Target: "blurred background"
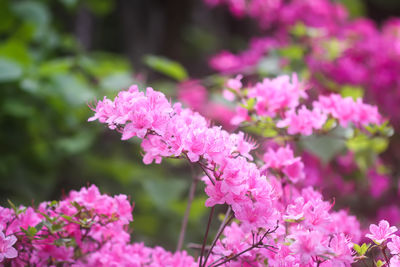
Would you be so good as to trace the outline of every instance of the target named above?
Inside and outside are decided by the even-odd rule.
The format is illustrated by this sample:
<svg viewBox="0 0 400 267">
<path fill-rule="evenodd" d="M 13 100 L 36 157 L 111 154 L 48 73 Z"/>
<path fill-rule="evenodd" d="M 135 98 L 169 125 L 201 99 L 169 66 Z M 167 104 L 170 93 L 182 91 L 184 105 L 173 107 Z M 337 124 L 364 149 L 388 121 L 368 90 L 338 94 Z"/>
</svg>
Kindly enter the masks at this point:
<svg viewBox="0 0 400 267">
<path fill-rule="evenodd" d="M 0 0 L 0 201 L 3 206 L 9 198 L 15 203 L 27 205 L 50 199 L 57 199 L 70 190 L 95 182 L 104 193 L 130 195 L 132 200 L 137 203 L 134 213 L 134 240 L 143 240 L 149 245 L 159 244 L 171 249 L 175 247 L 181 219 L 185 209 L 187 192 L 190 185 L 189 175 L 196 175 L 182 162 L 171 160 L 161 165 L 146 166 L 142 163 L 139 145 L 133 141 L 120 141 L 120 135 L 97 123 L 88 123 L 87 119 L 94 113 L 87 106 L 106 95 L 112 97 L 119 91 L 134 83 L 153 86 L 162 90 L 172 98 L 177 97 L 176 84 L 190 76 L 195 79 L 214 73 L 208 66 L 208 58 L 225 48 L 233 52 L 243 50 L 251 37 L 261 33 L 255 22 L 245 18 L 238 20 L 224 7 L 210 8 L 199 0 Z M 400 0 L 342 0 L 353 16 L 367 16 L 378 24 L 388 18 L 400 15 Z M 198 194 L 193 204 L 189 222 L 189 235 L 191 240 L 201 240 L 207 210 L 204 206 L 205 194 Z M 163 75 L 155 70 L 162 68 L 167 75 Z"/>
</svg>

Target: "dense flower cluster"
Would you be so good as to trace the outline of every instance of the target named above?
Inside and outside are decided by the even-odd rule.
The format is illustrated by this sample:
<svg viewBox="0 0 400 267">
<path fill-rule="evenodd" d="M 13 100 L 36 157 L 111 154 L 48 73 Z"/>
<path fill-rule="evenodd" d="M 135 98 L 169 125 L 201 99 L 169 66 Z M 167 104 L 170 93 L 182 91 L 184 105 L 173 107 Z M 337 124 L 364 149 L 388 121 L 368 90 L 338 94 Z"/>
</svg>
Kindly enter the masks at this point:
<svg viewBox="0 0 400 267">
<path fill-rule="evenodd" d="M 11 209 L 0 207 L 0 262 L 8 261 L 14 266 L 161 266 L 191 266 L 194 262 L 193 258 L 182 252 L 172 254 L 159 247 L 149 249 L 142 244 L 129 244 L 130 236 L 127 226 L 132 220 L 132 207 L 125 195 L 110 196 L 101 194 L 96 186 L 92 185 L 79 191 L 71 191 L 68 197 L 59 202 L 45 202 L 40 204 L 38 208 L 22 207 Z"/>
<path fill-rule="evenodd" d="M 204 1 L 211 6 L 223 4 L 227 5 L 232 13 L 237 17 L 242 17 L 246 15 L 258 21 L 260 26 L 263 28 L 269 28 L 278 25 L 285 26 L 292 25 L 299 21 L 300 21 L 310 26 L 317 27 L 323 26 L 324 27 L 330 26 L 330 28 L 334 29 L 347 18 L 346 10 L 340 5 L 324 0 L 295 0 L 291 1 L 277 0 L 206 0 Z"/>
<path fill-rule="evenodd" d="M 323 266 L 348 265 L 354 261 L 351 248 L 353 242 L 359 242 L 361 234 L 357 220 L 343 211 L 337 212 L 331 211 L 332 204 L 323 200 L 322 195 L 310 187 L 304 189 L 294 185 L 305 178 L 304 165 L 299 157 L 295 157 L 292 149 L 288 146 L 267 150 L 263 158 L 265 163 L 257 166 L 251 153 L 257 146 L 242 133 L 230 134 L 219 127 L 210 127 L 207 121 L 199 114 L 183 108 L 178 104 L 171 105 L 164 95 L 148 87 L 144 94 L 134 85 L 128 90 L 120 92 L 114 101 L 106 99 L 99 101 L 94 109 L 96 113 L 90 120 L 98 120 L 122 132 L 122 140 L 136 136 L 142 139 L 142 147 L 145 153 L 143 159 L 146 164 L 153 162 L 160 163 L 163 157 L 185 158 L 192 164 L 200 166 L 204 172 L 205 191 L 208 196 L 205 205 L 211 207 L 217 204 L 229 204 L 234 212 L 234 216 L 240 223 L 225 227 L 225 238 L 217 242 L 215 248 L 206 260 L 210 266 L 219 266 L 228 262 L 233 266 L 245 263 L 261 266 L 265 260 L 284 266 L 308 266 L 319 265 Z M 230 98 L 238 97 L 246 104 L 251 99 L 256 99 L 249 110 L 260 116 L 280 116 L 278 123 L 284 122 L 289 112 L 295 110 L 307 96 L 303 88 L 294 77 L 292 83 L 287 75 L 271 80 L 267 79 L 246 91 L 247 95 L 242 94 L 241 76 L 227 82 L 228 91 L 224 94 Z M 380 122 L 381 118 L 375 107 L 335 95 L 321 97 L 313 103 L 314 110 L 319 110 L 325 119 L 317 129 L 321 128 L 329 116 L 338 120 L 339 124 L 346 126 L 350 122 L 356 127 Z M 308 135 L 303 129 L 299 134 Z M 363 116 L 364 112 L 368 112 L 370 116 Z"/>
<path fill-rule="evenodd" d="M 262 28 L 269 27 L 268 36 L 254 38 L 250 43 L 248 49 L 238 54 L 234 54 L 224 51 L 214 56 L 210 61 L 210 66 L 221 73 L 227 73 L 254 72 L 261 60 L 273 50 L 293 46 L 302 47 L 305 68 L 311 72 L 311 82 L 324 90 L 333 90 L 338 91 L 343 86 L 357 86 L 365 89 L 369 100 L 377 103 L 383 112 L 391 118 L 396 127 L 400 126 L 399 107 L 399 79 L 400 59 L 399 55 L 400 40 L 399 36 L 400 28 L 399 19 L 391 19 L 384 23 L 382 27 L 378 28 L 373 21 L 365 18 L 351 19 L 347 16 L 344 6 L 328 0 L 292 0 L 288 1 L 266 0 L 237 1 L 233 0 L 205 0 L 209 5 L 227 4 L 234 15 L 239 16 L 248 15 L 259 22 Z M 282 64 L 290 64 L 290 59 L 281 58 Z M 302 29 L 292 36 L 297 26 Z M 267 17 L 268 22 L 262 20 Z M 258 17 L 259 11 L 262 16 Z"/>
<path fill-rule="evenodd" d="M 320 96 L 319 99 L 312 103 L 312 109 L 307 108 L 305 105 L 301 105 L 301 100 L 308 98 L 303 86 L 299 84 L 294 74 L 291 81 L 289 76 L 282 76 L 272 79 L 265 78 L 262 83 L 258 83 L 253 87 L 247 88 L 246 93 L 240 92 L 241 87 L 233 88 L 229 85 L 238 79 L 228 80 L 227 85 L 230 93 L 239 95 L 243 104 L 247 108 L 241 107 L 237 107 L 237 114 L 232 119 L 232 123 L 238 124 L 246 121 L 259 120 L 262 118 L 269 117 L 277 121 L 276 126 L 279 128 L 287 128 L 288 134 L 292 135 L 299 134 L 307 136 L 312 134 L 316 130 L 321 130 L 329 118 L 335 119 L 339 125 L 345 128 L 350 124 L 360 127 L 372 124 L 380 124 L 382 119 L 376 107 L 366 104 L 360 99 L 354 100 L 350 97 L 344 98 L 337 94 L 333 94 L 326 96 Z M 227 99 L 233 99 L 229 94 Z"/>
<path fill-rule="evenodd" d="M 144 164 L 159 163 L 166 157 L 186 159 L 190 164 L 200 167 L 204 173 L 205 193 L 209 196 L 204 205 L 212 208 L 218 204 L 227 204 L 229 208 L 226 217 L 215 240 L 207 252 L 196 259 L 184 252 L 170 253 L 159 247 L 149 248 L 140 243 L 131 244 L 127 226 L 132 219 L 132 208 L 125 195 L 111 197 L 101 194 L 95 186 L 71 192 L 67 198 L 59 202 L 42 202 L 38 208 L 1 208 L 1 256 L 17 266 L 27 264 L 42 265 L 111 266 L 189 266 L 264 266 L 266 262 L 272 266 L 348 266 L 355 261 L 353 243 L 358 243 L 362 237 L 359 221 L 345 211 L 332 211 L 333 203 L 324 200 L 321 193 L 306 184 L 306 167 L 301 157 L 296 156 L 291 144 L 268 146 L 262 158 L 263 162 L 258 161 L 253 152 L 259 146 L 243 132 L 229 133 L 218 126 L 211 126 L 205 118 L 189 109 L 182 108 L 181 103 L 171 104 L 162 93 L 147 87 L 145 94 L 134 85 L 126 91 L 121 91 L 113 101 L 105 98 L 94 106 L 95 115 L 88 120 L 97 120 L 122 133 L 123 141 L 135 137 L 142 139 L 143 158 Z M 291 111 L 302 117 L 301 111 L 318 112 L 324 117 L 319 126 L 312 126 L 318 131 L 329 117 L 343 126 L 363 127 L 382 121 L 375 107 L 337 95 L 323 96 L 312 103 L 312 111 L 300 103 L 308 97 L 303 86 L 293 77 L 284 76 L 273 79 L 267 79 L 244 91 L 240 76 L 227 82 L 226 98 L 239 98 L 249 117 L 272 118 L 280 128 L 285 128 L 289 134 L 310 135 L 302 127 L 297 131 L 290 130 L 294 123 L 284 125 Z M 397 230 L 384 221 L 377 226 L 371 225 L 371 234 L 365 235 L 380 245 L 390 238 L 394 241 L 387 245 L 394 255 L 397 250 L 396 239 L 393 234 Z M 397 253 L 392 259 L 394 263 L 398 258 Z"/>
</svg>

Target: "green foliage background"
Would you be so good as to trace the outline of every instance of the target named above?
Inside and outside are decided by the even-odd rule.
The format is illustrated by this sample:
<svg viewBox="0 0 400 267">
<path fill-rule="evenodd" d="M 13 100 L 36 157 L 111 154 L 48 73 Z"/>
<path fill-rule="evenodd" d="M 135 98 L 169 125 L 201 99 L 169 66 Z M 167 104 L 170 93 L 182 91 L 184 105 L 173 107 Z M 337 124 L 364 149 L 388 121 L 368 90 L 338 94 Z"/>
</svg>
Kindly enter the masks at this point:
<svg viewBox="0 0 400 267">
<path fill-rule="evenodd" d="M 88 123 L 87 120 L 93 113 L 87 105 L 106 95 L 113 97 L 118 91 L 127 87 L 135 82 L 135 73 L 129 61 L 121 55 L 100 51 L 85 51 L 74 36 L 65 29 L 67 26 L 54 10 L 60 9 L 69 16 L 74 16 L 79 6 L 83 4 L 94 14 L 101 17 L 113 11 L 114 1 L 86 1 L 82 3 L 72 0 L 48 1 L 12 1 L 0 0 L 0 123 L 1 127 L 0 140 L 0 200 L 2 205 L 6 206 L 6 200 L 11 198 L 14 203 L 27 205 L 41 201 L 60 198 L 62 194 L 90 183 L 96 183 L 104 193 L 117 194 L 122 193 L 130 195 L 133 201 L 139 203 L 135 208 L 133 226 L 135 239 L 144 241 L 151 246 L 156 243 L 172 248 L 175 244 L 177 235 L 185 208 L 185 198 L 190 182 L 190 170 L 176 162 L 159 166 L 146 166 L 142 163 L 138 144 L 133 142 L 122 142 L 118 133 L 110 131 L 98 123 Z M 205 211 L 203 196 L 195 200 L 190 219 L 190 235 L 199 240 L 203 215 Z M 179 76 L 186 75 L 183 69 L 174 74 Z M 155 64 L 154 58 L 147 58 Z"/>
</svg>

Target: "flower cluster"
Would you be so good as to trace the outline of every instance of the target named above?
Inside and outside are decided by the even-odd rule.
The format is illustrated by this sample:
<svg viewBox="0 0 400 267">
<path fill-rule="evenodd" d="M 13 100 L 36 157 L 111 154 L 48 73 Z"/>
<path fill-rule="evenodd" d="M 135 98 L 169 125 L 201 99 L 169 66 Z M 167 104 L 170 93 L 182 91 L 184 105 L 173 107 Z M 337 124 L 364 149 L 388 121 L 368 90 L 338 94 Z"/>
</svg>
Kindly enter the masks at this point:
<svg viewBox="0 0 400 267">
<path fill-rule="evenodd" d="M 142 244 L 130 244 L 130 235 L 127 228 L 132 219 L 132 207 L 125 195 L 119 195 L 112 197 L 100 193 L 97 187 L 93 185 L 78 191 L 71 191 L 68 197 L 61 201 L 43 202 L 35 209 L 31 207 L 20 207 L 11 209 L 0 207 L 0 262 L 8 261 L 14 266 L 135 266 L 179 266 L 184 267 L 194 265 L 194 259 L 183 252 L 172 254 L 159 247 L 149 249 Z"/>
<path fill-rule="evenodd" d="M 294 0 L 290 1 L 276 0 L 204 0 L 208 5 L 213 6 L 224 4 L 228 6 L 233 15 L 237 17 L 242 17 L 246 15 L 258 21 L 261 28 L 269 28 L 278 25 L 286 27 L 300 21 L 309 26 L 318 27 L 325 27 L 329 26 L 333 29 L 337 27 L 336 25 L 342 23 L 347 17 L 346 10 L 340 5 L 331 3 L 330 1 L 322 0 Z"/>
<path fill-rule="evenodd" d="M 232 123 L 238 124 L 247 121 L 259 121 L 267 117 L 275 120 L 277 128 L 287 128 L 287 132 L 291 135 L 300 134 L 306 136 L 310 135 L 316 130 L 321 130 L 329 118 L 335 119 L 339 125 L 345 128 L 349 126 L 350 123 L 355 126 L 361 128 L 369 125 L 382 123 L 382 119 L 376 107 L 365 103 L 360 99 L 354 100 L 350 97 L 344 98 L 337 94 L 333 94 L 326 96 L 320 96 L 319 99 L 312 103 L 312 109 L 307 108 L 300 100 L 309 98 L 304 88 L 298 81 L 294 74 L 291 80 L 289 76 L 280 76 L 274 79 L 264 79 L 262 83 L 258 83 L 253 87 L 247 88 L 246 93 L 242 90 L 229 88 L 229 84 L 235 80 L 228 80 L 227 86 L 231 93 L 238 94 L 244 106 L 238 107 L 236 116 L 232 118 Z"/>
<path fill-rule="evenodd" d="M 122 139 L 127 139 L 136 136 L 143 139 L 142 146 L 145 153 L 143 160 L 147 165 L 154 160 L 159 164 L 163 157 L 185 157 L 192 163 L 200 164 L 208 176 L 206 180 L 206 192 L 210 198 L 206 201 L 207 206 L 226 203 L 232 206 L 237 218 L 253 228 L 262 227 L 275 224 L 277 219 L 274 204 L 276 200 L 272 193 L 272 187 L 266 178 L 260 174 L 259 170 L 255 164 L 248 161 L 253 159 L 250 153 L 256 146 L 252 141 L 246 139 L 244 133 L 230 134 L 219 127 L 210 127 L 204 117 L 187 109 L 183 109 L 180 104 L 171 105 L 163 94 L 156 92 L 148 87 L 145 95 L 134 86 L 127 91 L 120 92 L 113 102 L 107 99 L 97 103 L 95 116 L 89 120 L 99 119 L 100 122 L 105 122 L 113 129 L 119 127 L 122 132 Z M 254 201 L 258 205 L 253 205 Z"/>
<path fill-rule="evenodd" d="M 361 234 L 357 220 L 343 211 L 335 212 L 331 210 L 332 204 L 323 200 L 322 195 L 310 187 L 302 189 L 294 185 L 305 178 L 304 165 L 289 146 L 268 149 L 263 158 L 265 164 L 257 165 L 251 152 L 258 146 L 241 132 L 232 135 L 216 126 L 210 127 L 207 121 L 197 113 L 181 107 L 180 103 L 172 105 L 163 94 L 147 87 L 146 94 L 140 92 L 136 86 L 132 86 L 129 90 L 120 92 L 113 101 L 106 99 L 100 101 L 94 109 L 96 113 L 90 120 L 97 119 L 122 133 L 122 140 L 136 136 L 142 139 L 142 147 L 144 151 L 144 163 L 149 164 L 154 160 L 159 164 L 164 157 L 185 158 L 191 164 L 199 166 L 204 172 L 205 191 L 208 196 L 205 206 L 212 207 L 217 204 L 227 204 L 232 208 L 235 218 L 241 223 L 225 227 L 225 237 L 217 242 L 204 261 L 211 266 L 220 266 L 228 262 L 241 264 L 248 263 L 259 264 L 265 260 L 275 262 L 277 266 L 290 263 L 294 266 L 310 266 L 323 264 L 327 266 L 338 264 L 348 265 L 353 262 L 351 242 L 358 242 Z M 246 110 L 259 116 L 278 116 L 277 124 L 288 118 L 287 114 L 299 107 L 301 100 L 308 98 L 304 89 L 294 76 L 292 83 L 288 75 L 271 80 L 267 79 L 244 91 L 240 76 L 227 82 L 226 96 L 231 99 L 237 97 L 252 107 Z M 380 122 L 380 117 L 375 108 L 351 99 L 332 95 L 322 97 L 313 103 L 314 110 L 319 110 L 325 117 L 319 128 L 323 125 L 328 116 L 345 126 L 350 122 L 356 127 Z M 364 110 L 372 110 L 371 117 L 362 116 Z M 348 109 L 352 110 L 351 118 L 347 116 Z M 308 134 L 301 130 L 299 134 Z"/>
<path fill-rule="evenodd" d="M 380 28 L 371 20 L 364 18 L 352 19 L 347 16 L 345 7 L 338 3 L 327 0 L 292 0 L 288 1 L 266 0 L 237 1 L 233 0 L 204 0 L 211 6 L 222 4 L 228 5 L 233 14 L 240 17 L 246 14 L 258 21 L 261 27 L 269 29 L 267 36 L 258 37 L 253 40 L 245 51 L 235 54 L 225 51 L 214 56 L 210 61 L 210 66 L 219 72 L 231 74 L 238 73 L 252 73 L 257 72 L 257 66 L 265 56 L 276 50 L 294 45 L 301 48 L 304 60 L 304 68 L 311 72 L 310 82 L 323 90 L 331 90 L 338 91 L 344 86 L 353 86 L 365 89 L 368 100 L 378 104 L 381 110 L 391 118 L 396 127 L 400 126 L 399 107 L 399 78 L 397 74 L 400 69 L 400 40 L 399 36 L 400 28 L 399 19 L 390 19 Z M 290 65 L 292 59 L 280 58 L 282 64 Z"/>
</svg>

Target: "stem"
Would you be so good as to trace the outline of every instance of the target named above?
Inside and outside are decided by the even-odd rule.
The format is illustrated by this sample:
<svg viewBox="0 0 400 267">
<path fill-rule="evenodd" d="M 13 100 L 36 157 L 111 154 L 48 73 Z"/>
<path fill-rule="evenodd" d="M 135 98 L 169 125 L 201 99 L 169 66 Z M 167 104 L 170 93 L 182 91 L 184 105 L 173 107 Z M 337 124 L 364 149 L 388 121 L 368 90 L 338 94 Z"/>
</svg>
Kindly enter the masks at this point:
<svg viewBox="0 0 400 267">
<path fill-rule="evenodd" d="M 213 241 L 209 249 L 205 258 L 204 265 L 204 267 L 206 267 L 206 264 L 209 257 L 215 245 L 219 238 L 222 234 L 226 226 L 231 222 L 234 217 L 232 213 L 231 215 L 231 206 L 229 206 L 224 218 L 223 222 L 221 224 Z M 228 218 L 229 216 L 229 220 Z"/>
<path fill-rule="evenodd" d="M 201 252 L 199 263 L 199 267 L 202 267 L 202 261 L 204 253 L 204 251 L 206 244 L 209 231 L 211 224 L 212 219 L 215 208 L 215 206 L 213 206 L 210 211 L 209 217 L 206 230 L 203 241 Z"/>
<path fill-rule="evenodd" d="M 385 252 L 385 247 L 387 246 L 383 247 L 382 246 L 381 251 L 384 256 L 386 263 L 387 266 L 389 266 L 389 260 Z"/>
<path fill-rule="evenodd" d="M 207 176 L 213 185 L 215 185 L 215 182 L 214 181 L 208 172 L 201 163 L 198 163 L 198 164 L 203 171 Z"/>
<path fill-rule="evenodd" d="M 264 238 L 269 234 L 270 234 L 276 231 L 278 228 L 279 226 L 277 221 L 277 226 L 272 230 L 267 230 L 259 240 L 258 242 L 254 243 L 254 240 L 251 246 L 237 254 L 231 257 L 229 257 L 223 261 L 217 264 L 220 260 L 224 258 L 224 257 L 221 258 L 211 264 L 210 267 L 217 267 L 222 265 L 232 260 L 234 260 L 243 254 L 255 248 L 273 248 L 277 249 L 275 247 L 267 245 L 263 245 Z"/>
<path fill-rule="evenodd" d="M 182 220 L 181 228 L 177 245 L 176 250 L 176 251 L 180 251 L 182 249 L 183 241 L 184 243 L 185 234 L 187 226 L 189 216 L 191 207 L 195 194 L 196 187 L 198 180 L 198 179 L 194 177 L 192 180 L 191 186 L 190 186 L 188 199 L 186 208 L 184 216 Z"/>
</svg>

